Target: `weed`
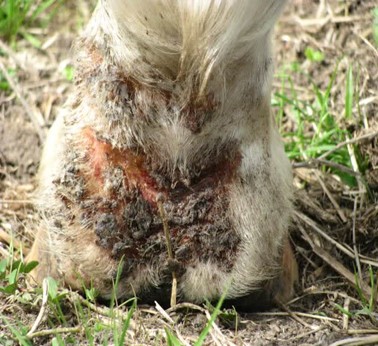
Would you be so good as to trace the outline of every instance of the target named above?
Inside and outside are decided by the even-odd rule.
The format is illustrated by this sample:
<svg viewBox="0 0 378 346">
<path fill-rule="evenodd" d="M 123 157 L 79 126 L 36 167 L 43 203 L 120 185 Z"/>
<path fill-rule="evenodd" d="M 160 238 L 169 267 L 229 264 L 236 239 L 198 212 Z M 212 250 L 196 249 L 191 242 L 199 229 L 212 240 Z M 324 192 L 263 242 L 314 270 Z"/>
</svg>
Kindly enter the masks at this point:
<svg viewBox="0 0 378 346">
<path fill-rule="evenodd" d="M 30 33 L 28 29 L 33 26 L 37 26 L 43 28 L 47 26 L 62 0 L 0 0 L 0 36 L 13 45 L 15 45 L 16 39 L 20 35 L 32 44 L 33 46 L 40 47 L 41 44 L 37 37 Z"/>
<path fill-rule="evenodd" d="M 205 327 L 202 331 L 194 344 L 194 346 L 202 346 L 204 343 L 206 338 L 210 332 L 216 319 L 222 314 L 221 309 L 221 308 L 226 297 L 227 293 L 228 290 L 226 289 L 220 298 L 216 306 L 212 307 L 208 302 L 207 306 L 211 308 L 212 312 L 211 316 L 207 323 Z M 167 328 L 165 328 L 167 343 L 170 346 L 182 346 L 182 344 L 176 336 Z"/>
<path fill-rule="evenodd" d="M 17 290 L 20 278 L 27 274 L 37 266 L 38 262 L 34 261 L 26 263 L 21 259 L 15 261 L 13 255 L 8 258 L 2 259 L 0 262 L 0 277 L 1 283 L 0 288 L 0 292 L 7 294 L 14 294 Z"/>
<path fill-rule="evenodd" d="M 374 270 L 370 265 L 369 268 L 369 275 L 371 291 L 369 299 L 364 295 L 359 283 L 359 281 L 357 273 L 355 273 L 355 282 L 357 293 L 361 302 L 363 308 L 357 311 L 356 310 L 356 315 L 370 315 L 374 312 L 376 301 L 377 296 L 378 278 L 378 272 L 374 274 Z"/>
<path fill-rule="evenodd" d="M 117 325 L 114 325 L 115 328 L 113 330 L 114 340 L 116 345 L 120 345 L 121 346 L 125 344 L 126 335 L 127 331 L 128 330 L 130 325 L 131 319 L 136 308 L 136 298 L 135 300 L 134 298 L 133 303 L 128 312 L 127 317 L 121 324 L 121 332 L 119 335 L 119 329 Z"/>
<path fill-rule="evenodd" d="M 323 61 L 325 57 L 324 54 L 320 51 L 315 50 L 310 47 L 307 47 L 305 50 L 305 55 L 308 60 L 312 62 L 319 62 Z"/>
<path fill-rule="evenodd" d="M 361 316 L 361 315 L 370 317 L 373 320 L 378 321 L 378 315 L 375 311 L 377 299 L 378 289 L 378 272 L 374 272 L 373 268 L 369 265 L 369 274 L 370 284 L 371 290 L 370 297 L 365 296 L 359 282 L 359 278 L 357 272 L 355 272 L 355 286 L 356 290 L 359 300 L 361 308 L 356 310 L 349 311 L 344 308 L 339 304 L 335 304 L 336 309 L 337 309 L 342 313 L 347 316 L 351 318 Z"/>
<path fill-rule="evenodd" d="M 297 63 L 284 68 L 279 75 L 282 87 L 279 91 L 275 92 L 272 102 L 273 106 L 278 108 L 277 119 L 280 125 L 282 134 L 285 140 L 285 149 L 290 159 L 296 161 L 305 161 L 322 156 L 329 151 L 335 150 L 327 156 L 328 160 L 348 168 L 352 168 L 350 152 L 346 146 L 334 150 L 339 143 L 349 139 L 349 132 L 341 123 L 353 120 L 353 106 L 358 103 L 356 94 L 353 67 L 349 66 L 346 78 L 346 88 L 344 114 L 344 118 L 337 117 L 332 105 L 332 91 L 339 68 L 337 64 L 329 81 L 324 89 L 317 85 L 312 78 L 305 73 Z M 294 86 L 292 77 L 293 73 L 305 76 L 312 87 L 312 93 L 313 97 L 309 100 L 301 100 Z M 331 172 L 339 176 L 342 181 L 352 187 L 356 186 L 357 182 L 354 176 L 334 168 L 330 168 Z M 324 58 L 324 54 L 307 48 L 305 54 L 310 63 L 320 63 Z M 364 172 L 365 162 L 355 146 L 354 148 L 360 173 Z M 285 114 L 289 114 L 288 120 L 294 122 L 283 130 Z"/>
<path fill-rule="evenodd" d="M 4 76 L 2 72 L 0 72 L 0 90 L 1 90 L 8 93 L 8 92 L 12 91 L 11 90 L 10 86 L 7 80 Z M 8 74 L 12 77 L 15 77 L 16 75 L 16 70 L 12 68 L 8 68 L 7 70 Z"/>
<path fill-rule="evenodd" d="M 225 299 L 227 294 L 227 290 L 225 290 L 218 302 L 207 324 L 203 330 L 200 334 L 197 340 L 194 345 L 195 346 L 201 346 L 204 342 L 206 337 L 209 333 L 213 325 L 213 324 L 220 313 L 221 311 L 221 307 Z"/>
<path fill-rule="evenodd" d="M 378 46 L 378 7 L 376 7 L 373 11 L 373 23 L 372 27 L 374 41 L 376 46 Z"/>
<path fill-rule="evenodd" d="M 63 70 L 63 74 L 67 81 L 73 81 L 74 75 L 74 67 L 71 65 L 67 65 Z"/>
<path fill-rule="evenodd" d="M 122 306 L 117 304 L 116 295 L 124 261 L 121 261 L 117 271 L 117 275 L 113 287 L 113 292 L 110 304 L 109 312 L 105 320 L 81 304 L 83 300 L 72 298 L 76 296 L 68 290 L 59 288 L 58 282 L 49 276 L 46 280 L 46 285 L 48 312 L 45 316 L 46 322 L 50 329 L 46 330 L 51 337 L 51 344 L 59 346 L 71 344 L 76 344 L 73 330 L 77 333 L 83 332 L 89 345 L 109 345 L 122 346 L 126 344 L 126 338 L 136 306 L 136 299 L 132 299 L 122 304 L 131 304 L 125 316 L 119 313 Z M 25 275 L 31 271 L 39 263 L 35 262 L 26 263 L 21 259 L 15 259 L 12 250 L 9 257 L 0 261 L 0 293 L 8 296 L 22 304 L 27 304 L 29 309 L 35 309 L 38 302 L 42 301 L 42 293 L 40 288 L 30 291 L 21 287 Z M 17 343 L 21 345 L 29 346 L 33 344 L 31 338 L 28 334 L 30 327 L 22 322 L 0 315 L 0 321 L 10 332 Z M 85 289 L 88 303 L 94 305 L 96 294 L 93 288 Z M 3 339 L 0 334 L 0 345 L 13 345 L 13 340 Z M 69 331 L 61 334 L 65 330 Z"/>
<path fill-rule="evenodd" d="M 165 328 L 167 342 L 168 346 L 182 346 L 182 344 L 176 336 L 167 328 Z"/>
<path fill-rule="evenodd" d="M 0 317 L 4 322 L 6 326 L 7 326 L 14 336 L 15 338 L 21 346 L 30 346 L 32 345 L 31 341 L 26 338 L 26 335 L 27 331 L 24 325 L 23 327 L 22 325 L 17 328 L 14 327 L 5 317 L 1 316 Z"/>
</svg>

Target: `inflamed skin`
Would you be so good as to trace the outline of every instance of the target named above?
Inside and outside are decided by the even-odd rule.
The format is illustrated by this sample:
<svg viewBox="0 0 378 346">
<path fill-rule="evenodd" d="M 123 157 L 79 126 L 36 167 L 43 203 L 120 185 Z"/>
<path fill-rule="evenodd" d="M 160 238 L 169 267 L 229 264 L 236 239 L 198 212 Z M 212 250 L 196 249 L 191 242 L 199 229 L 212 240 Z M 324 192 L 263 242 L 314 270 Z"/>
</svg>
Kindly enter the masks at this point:
<svg viewBox="0 0 378 346">
<path fill-rule="evenodd" d="M 29 259 L 41 262 L 32 275 L 33 280 L 40 283 L 48 274 L 75 289 L 93 286 L 105 300 L 110 297 L 120 260 L 124 263 L 117 292 L 118 298 L 140 297 L 144 302 L 169 301 L 172 272 L 177 276 L 177 300 L 199 303 L 206 299 L 214 301 L 227 289 L 227 298 L 233 305 L 248 310 L 264 308 L 272 303 L 289 299 L 297 276 L 296 264 L 288 239 L 288 231 L 292 210 L 292 180 L 290 164 L 284 152 L 270 109 L 272 70 L 271 36 L 273 27 L 286 1 L 275 0 L 101 0 L 86 30 L 76 43 L 75 82 L 72 95 L 51 129 L 40 164 L 38 200 L 41 216 L 38 233 Z M 174 261 L 168 257 L 163 221 L 168 225 Z"/>
</svg>

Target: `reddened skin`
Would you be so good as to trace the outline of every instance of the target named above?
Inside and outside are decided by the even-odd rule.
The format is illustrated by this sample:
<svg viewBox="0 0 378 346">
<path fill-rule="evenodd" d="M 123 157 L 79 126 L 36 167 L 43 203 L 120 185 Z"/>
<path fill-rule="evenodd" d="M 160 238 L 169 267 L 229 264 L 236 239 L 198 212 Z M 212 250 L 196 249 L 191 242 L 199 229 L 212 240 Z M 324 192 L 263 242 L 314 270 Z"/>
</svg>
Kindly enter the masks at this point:
<svg viewBox="0 0 378 346">
<path fill-rule="evenodd" d="M 274 0 L 245 0 L 233 1 L 113 0 L 100 1 L 86 29 L 75 45 L 75 82 L 70 99 L 52 127 L 41 160 L 37 198 L 41 215 L 38 234 L 28 259 L 41 262 L 30 277 L 38 283 L 49 274 L 75 289 L 92 284 L 105 299 L 110 297 L 120 260 L 124 262 L 116 295 L 125 299 L 136 295 L 145 301 L 169 301 L 172 272 L 177 279 L 178 301 L 199 302 L 218 299 L 227 288 L 227 300 L 244 310 L 258 309 L 290 299 L 297 276 L 296 261 L 287 237 L 292 211 L 292 184 L 291 169 L 271 114 L 270 103 L 272 71 L 271 32 L 285 2 Z M 164 228 L 169 230 L 170 251 Z"/>
</svg>

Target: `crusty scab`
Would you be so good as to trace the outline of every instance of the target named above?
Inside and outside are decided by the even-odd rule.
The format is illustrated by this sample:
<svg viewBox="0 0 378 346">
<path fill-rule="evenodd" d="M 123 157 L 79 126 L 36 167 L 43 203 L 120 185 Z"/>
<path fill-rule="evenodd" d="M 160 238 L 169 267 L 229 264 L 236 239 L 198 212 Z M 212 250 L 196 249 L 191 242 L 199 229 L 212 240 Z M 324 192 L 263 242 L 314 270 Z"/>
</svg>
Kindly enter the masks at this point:
<svg viewBox="0 0 378 346">
<path fill-rule="evenodd" d="M 296 276 L 296 263 L 287 237 L 292 209 L 291 168 L 271 115 L 270 100 L 272 73 L 271 34 L 273 26 L 284 5 L 285 0 L 182 0 L 100 0 L 90 23 L 76 46 L 75 81 L 72 96 L 52 127 L 45 146 L 40 168 L 38 198 L 41 217 L 38 234 L 29 258 L 41 262 L 31 276 L 40 283 L 47 276 L 53 276 L 76 290 L 93 285 L 103 298 L 110 298 L 121 259 L 124 263 L 117 291 L 118 298 L 142 297 L 146 302 L 168 301 L 173 271 L 177 277 L 178 301 L 200 302 L 219 299 L 225 290 L 233 305 L 241 298 L 241 307 L 249 310 L 290 298 Z M 164 228 L 167 223 L 175 259 L 169 258 Z"/>
<path fill-rule="evenodd" d="M 205 261 L 212 261 L 222 266 L 225 271 L 231 271 L 240 239 L 225 211 L 229 208 L 228 188 L 235 177 L 240 164 L 240 156 L 236 152 L 230 161 L 231 150 L 225 152 L 198 175 L 188 185 L 178 181 L 174 183 L 161 172 L 152 170 L 151 159 L 147 159 L 145 154 L 113 148 L 104 140 L 97 138 L 95 133 L 89 129 L 84 129 L 82 136 L 85 144 L 83 160 L 78 159 L 68 162 L 63 171 L 61 180 L 56 184 L 61 187 L 57 190 L 57 196 L 66 204 L 67 212 L 72 217 L 80 219 L 83 226 L 94 231 L 97 237 L 96 244 L 110 252 L 112 258 L 119 261 L 122 257 L 127 263 L 127 269 L 122 275 L 127 275 L 135 270 L 137 265 L 150 262 L 165 263 L 167 259 L 166 241 L 163 235 L 163 223 L 157 207 L 157 199 L 161 198 L 172 237 L 173 248 L 176 259 L 183 268 L 193 266 L 200 256 Z M 79 208 L 71 208 L 72 200 Z M 68 157 L 75 158 L 70 147 L 71 153 Z"/>
</svg>

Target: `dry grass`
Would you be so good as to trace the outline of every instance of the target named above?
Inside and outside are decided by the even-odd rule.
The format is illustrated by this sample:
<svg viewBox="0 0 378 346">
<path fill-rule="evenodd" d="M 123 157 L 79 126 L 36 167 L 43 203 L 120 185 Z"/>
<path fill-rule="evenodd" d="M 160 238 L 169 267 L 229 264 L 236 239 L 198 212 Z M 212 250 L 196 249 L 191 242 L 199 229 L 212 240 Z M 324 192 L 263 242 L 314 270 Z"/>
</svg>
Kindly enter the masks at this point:
<svg viewBox="0 0 378 346">
<path fill-rule="evenodd" d="M 374 0 L 322 0 L 316 1 L 292 0 L 281 21 L 276 34 L 278 63 L 273 101 L 289 155 L 292 159 L 297 191 L 297 209 L 292 229 L 292 238 L 301 270 L 298 294 L 288 305 L 275 311 L 237 316 L 232 312 L 218 318 L 215 326 L 207 336 L 205 344 L 224 345 L 378 345 L 377 283 L 378 278 L 378 45 L 373 36 L 373 10 L 378 6 Z M 32 201 L 35 175 L 42 143 L 47 130 L 71 89 L 69 48 L 72 40 L 90 13 L 90 8 L 83 0 L 79 5 L 67 4 L 46 30 L 31 28 L 43 45 L 34 49 L 26 39 L 18 40 L 16 48 L 0 40 L 0 82 L 8 83 L 9 89 L 0 91 L 0 237 L 0 258 L 18 258 L 22 255 L 6 246 L 6 238 L 13 234 L 25 244 L 24 254 L 32 241 L 36 216 Z M 20 343 L 24 345 L 105 344 L 119 344 L 122 326 L 128 318 L 130 309 L 114 301 L 114 308 L 91 301 L 89 289 L 87 299 L 66 290 L 53 291 L 53 283 L 38 290 L 27 288 L 21 274 L 13 294 L 0 293 L 0 344 L 13 345 Z M 126 344 L 145 345 L 167 344 L 166 328 L 183 344 L 194 344 L 211 317 L 207 308 L 188 304 L 182 304 L 166 311 L 157 306 L 138 306 L 134 312 L 126 334 Z M 0 288 L 8 282 L 0 279 Z"/>
</svg>

